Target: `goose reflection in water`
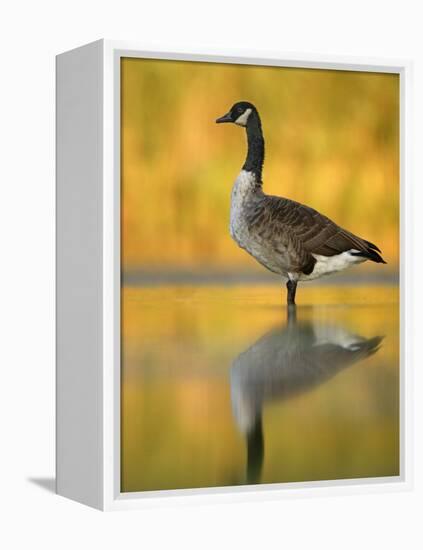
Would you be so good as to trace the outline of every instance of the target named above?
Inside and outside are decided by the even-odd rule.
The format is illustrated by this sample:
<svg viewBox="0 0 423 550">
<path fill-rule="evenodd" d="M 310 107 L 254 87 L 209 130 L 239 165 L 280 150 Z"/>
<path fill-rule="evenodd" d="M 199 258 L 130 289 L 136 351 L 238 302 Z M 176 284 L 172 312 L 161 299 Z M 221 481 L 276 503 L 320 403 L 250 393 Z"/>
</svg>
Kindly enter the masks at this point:
<svg viewBox="0 0 423 550">
<path fill-rule="evenodd" d="M 262 415 L 264 404 L 274 401 L 280 401 L 310 390 L 334 377 L 340 371 L 378 352 L 383 336 L 378 336 L 368 339 L 352 333 L 341 324 L 327 324 L 320 321 L 305 321 L 297 322 L 296 311 L 291 309 L 288 313 L 287 325 L 270 330 L 234 360 L 231 371 L 231 397 L 233 412 L 239 430 L 245 436 L 247 444 L 247 483 L 259 483 L 264 457 L 264 441 Z"/>
</svg>

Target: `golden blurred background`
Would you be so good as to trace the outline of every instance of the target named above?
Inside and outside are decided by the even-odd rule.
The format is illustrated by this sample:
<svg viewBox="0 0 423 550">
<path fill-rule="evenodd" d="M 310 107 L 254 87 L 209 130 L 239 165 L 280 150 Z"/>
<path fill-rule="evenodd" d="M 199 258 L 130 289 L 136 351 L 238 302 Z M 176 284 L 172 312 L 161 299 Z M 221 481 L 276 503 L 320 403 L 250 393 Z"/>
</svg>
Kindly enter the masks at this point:
<svg viewBox="0 0 423 550">
<path fill-rule="evenodd" d="M 399 239 L 399 76 L 392 74 L 286 68 L 124 58 L 122 62 L 121 116 L 122 134 L 122 268 L 124 272 L 139 269 L 161 269 L 168 270 L 204 268 L 259 271 L 264 269 L 230 239 L 228 228 L 231 186 L 245 159 L 246 145 L 245 131 L 234 125 L 216 126 L 215 119 L 226 112 L 237 100 L 248 100 L 256 105 L 261 116 L 266 142 L 266 159 L 264 169 L 264 189 L 267 193 L 285 196 L 312 206 L 346 228 L 378 245 L 388 263 L 387 269 L 398 269 Z M 359 269 L 372 269 L 371 262 Z"/>
</svg>

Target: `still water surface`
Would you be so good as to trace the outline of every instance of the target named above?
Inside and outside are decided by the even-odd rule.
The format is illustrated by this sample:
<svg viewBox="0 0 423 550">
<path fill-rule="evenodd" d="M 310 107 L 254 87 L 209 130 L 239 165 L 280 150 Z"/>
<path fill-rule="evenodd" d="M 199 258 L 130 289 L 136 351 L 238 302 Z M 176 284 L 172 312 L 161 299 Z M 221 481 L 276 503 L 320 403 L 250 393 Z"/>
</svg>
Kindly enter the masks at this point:
<svg viewBox="0 0 423 550">
<path fill-rule="evenodd" d="M 399 475 L 399 328 L 398 291 L 396 287 L 300 287 L 296 315 L 287 315 L 280 289 L 274 285 L 247 287 L 178 286 L 170 287 L 125 287 L 122 292 L 122 492 L 136 491 L 385 476 Z"/>
</svg>

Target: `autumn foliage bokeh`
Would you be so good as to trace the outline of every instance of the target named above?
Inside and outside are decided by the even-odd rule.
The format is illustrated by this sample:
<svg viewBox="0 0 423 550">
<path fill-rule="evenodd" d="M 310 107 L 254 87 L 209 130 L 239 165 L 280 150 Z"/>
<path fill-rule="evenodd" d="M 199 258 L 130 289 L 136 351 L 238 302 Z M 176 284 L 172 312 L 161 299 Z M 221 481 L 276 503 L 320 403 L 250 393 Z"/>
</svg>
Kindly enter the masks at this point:
<svg viewBox="0 0 423 550">
<path fill-rule="evenodd" d="M 123 270 L 144 268 L 169 269 L 206 267 L 232 269 L 263 269 L 232 242 L 228 230 L 231 185 L 244 161 L 246 149 L 245 132 L 234 125 L 215 125 L 215 119 L 226 112 L 235 101 L 244 100 L 254 102 L 261 116 L 266 142 L 266 157 L 264 171 L 264 189 L 267 193 L 285 196 L 312 206 L 353 232 L 378 244 L 391 269 L 397 270 L 399 251 L 399 75 L 364 72 L 304 69 L 126 58 L 122 60 L 121 146 L 122 204 L 121 213 Z"/>
</svg>

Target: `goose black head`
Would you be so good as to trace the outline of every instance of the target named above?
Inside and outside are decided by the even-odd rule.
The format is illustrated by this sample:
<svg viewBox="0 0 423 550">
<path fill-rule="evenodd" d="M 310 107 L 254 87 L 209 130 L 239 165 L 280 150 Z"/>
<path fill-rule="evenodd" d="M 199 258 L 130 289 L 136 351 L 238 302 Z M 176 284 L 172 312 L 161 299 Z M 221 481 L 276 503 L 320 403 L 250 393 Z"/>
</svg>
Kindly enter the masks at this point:
<svg viewBox="0 0 423 550">
<path fill-rule="evenodd" d="M 234 123 L 242 127 L 246 127 L 250 116 L 253 112 L 257 112 L 255 106 L 250 103 L 245 101 L 241 101 L 234 104 L 231 108 L 228 113 L 217 119 L 216 118 L 216 123 Z"/>
</svg>

